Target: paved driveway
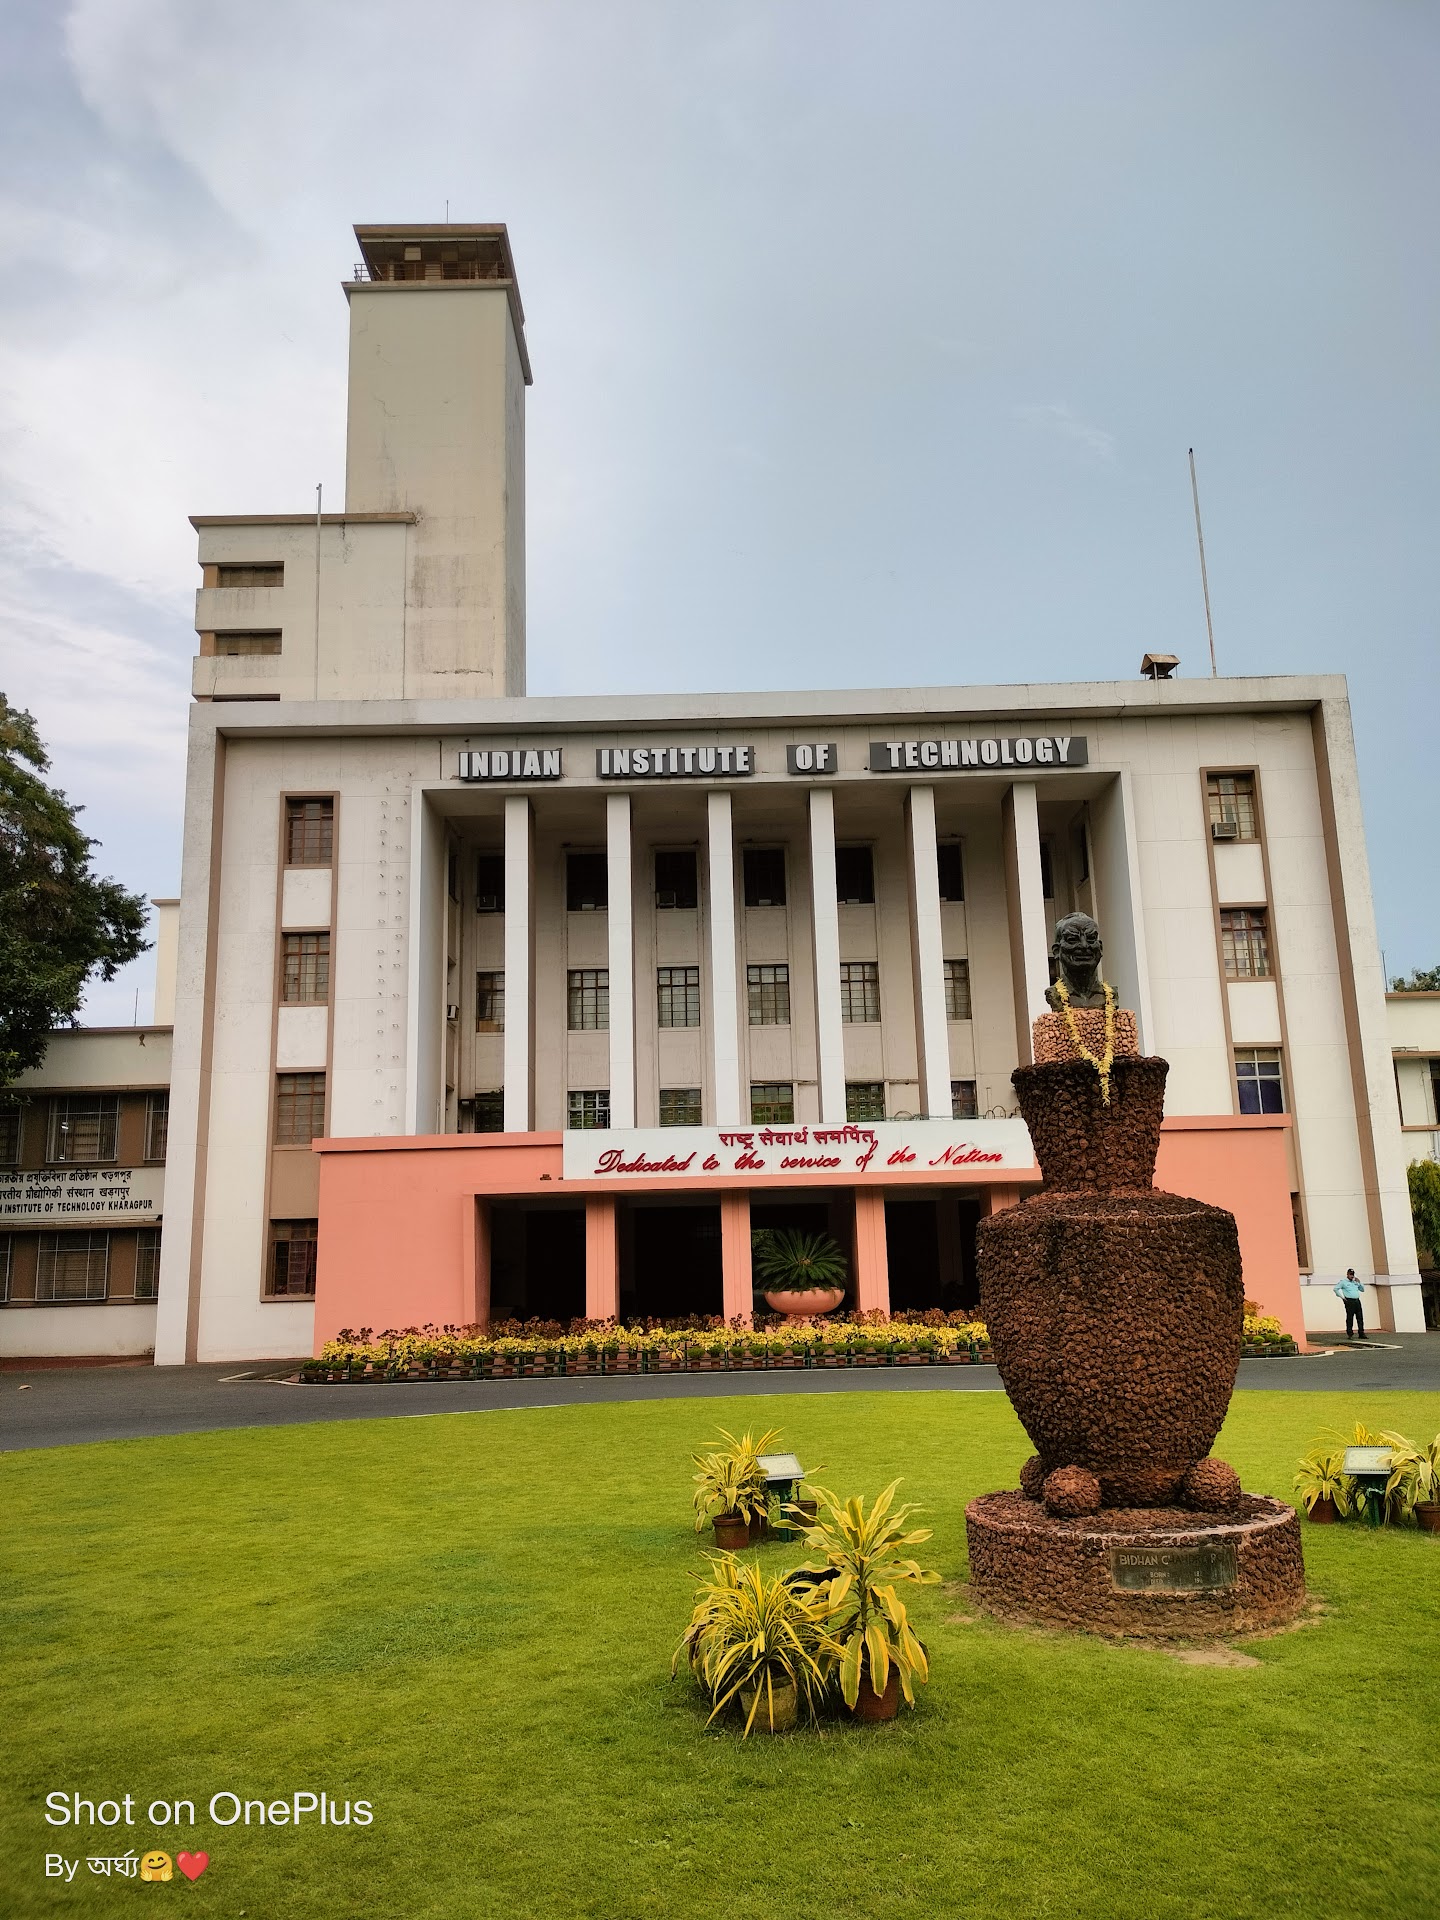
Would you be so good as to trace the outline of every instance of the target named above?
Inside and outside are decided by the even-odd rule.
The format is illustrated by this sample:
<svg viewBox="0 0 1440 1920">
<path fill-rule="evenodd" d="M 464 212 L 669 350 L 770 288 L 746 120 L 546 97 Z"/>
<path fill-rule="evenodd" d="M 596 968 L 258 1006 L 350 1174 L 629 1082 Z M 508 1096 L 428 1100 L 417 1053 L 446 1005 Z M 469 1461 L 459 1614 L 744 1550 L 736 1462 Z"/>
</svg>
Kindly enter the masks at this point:
<svg viewBox="0 0 1440 1920">
<path fill-rule="evenodd" d="M 764 1374 L 635 1376 L 374 1386 L 298 1386 L 277 1377 L 294 1368 L 269 1362 L 158 1369 L 149 1367 L 51 1368 L 0 1374 L 0 1452 L 245 1427 L 426 1415 L 524 1406 L 579 1405 L 602 1401 L 888 1391 L 1001 1392 L 995 1367 L 924 1367 Z M 1388 1387 L 1440 1391 L 1440 1334 L 1392 1336 L 1322 1355 L 1241 1362 L 1239 1388 L 1371 1391 Z"/>
</svg>

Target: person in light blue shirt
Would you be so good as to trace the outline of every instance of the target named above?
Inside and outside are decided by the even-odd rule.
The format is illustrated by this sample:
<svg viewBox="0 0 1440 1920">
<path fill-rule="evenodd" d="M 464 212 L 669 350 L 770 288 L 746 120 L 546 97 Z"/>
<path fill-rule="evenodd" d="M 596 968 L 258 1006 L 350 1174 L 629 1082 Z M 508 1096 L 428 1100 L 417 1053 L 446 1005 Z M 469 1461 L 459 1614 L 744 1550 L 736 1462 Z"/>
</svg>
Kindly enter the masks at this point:
<svg viewBox="0 0 1440 1920">
<path fill-rule="evenodd" d="M 1343 1301 L 1346 1315 L 1346 1338 L 1351 1337 L 1352 1331 L 1362 1340 L 1368 1339 L 1365 1332 L 1362 1299 L 1365 1289 L 1364 1284 L 1358 1280 L 1353 1269 L 1348 1269 L 1345 1278 L 1334 1286 L 1333 1292 Z"/>
</svg>

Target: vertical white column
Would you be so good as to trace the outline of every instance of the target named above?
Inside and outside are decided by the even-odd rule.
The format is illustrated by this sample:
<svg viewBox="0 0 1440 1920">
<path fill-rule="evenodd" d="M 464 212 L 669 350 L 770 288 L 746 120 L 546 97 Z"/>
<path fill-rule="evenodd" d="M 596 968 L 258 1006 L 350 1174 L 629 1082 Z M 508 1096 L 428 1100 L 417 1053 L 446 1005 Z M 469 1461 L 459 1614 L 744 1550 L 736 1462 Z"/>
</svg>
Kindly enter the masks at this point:
<svg viewBox="0 0 1440 1920">
<path fill-rule="evenodd" d="M 1031 1023 L 1048 1010 L 1044 996 L 1050 982 L 1039 837 L 1037 788 L 1034 782 L 1016 782 L 1009 788 L 1002 806 L 1009 929 L 1019 1058 L 1023 1065 L 1032 1061 Z"/>
<path fill-rule="evenodd" d="M 508 795 L 505 800 L 504 831 L 505 913 L 504 938 L 505 985 L 504 1078 L 504 1124 L 506 1133 L 531 1131 L 533 1106 L 533 871 L 531 807 L 526 795 Z"/>
<path fill-rule="evenodd" d="M 928 786 L 911 787 L 907 797 L 912 949 L 917 1021 L 917 1050 L 923 1112 L 929 1118 L 949 1118 L 952 1111 L 948 1033 L 945 999 L 934 789 Z"/>
<path fill-rule="evenodd" d="M 631 817 L 631 802 L 628 793 L 608 794 L 606 801 L 608 920 L 610 1111 L 612 1127 L 632 1128 L 635 1124 L 635 1018 Z"/>
<path fill-rule="evenodd" d="M 1155 1042 L 1147 958 L 1133 787 L 1129 770 L 1122 770 L 1091 803 L 1095 830 L 1092 842 L 1092 890 L 1105 947 L 1102 973 L 1116 988 L 1120 1005 L 1136 1011 L 1142 1054 Z"/>
<path fill-rule="evenodd" d="M 707 839 L 708 959 L 710 1014 L 714 1067 L 713 1124 L 722 1127 L 748 1124 L 748 1104 L 742 1104 L 737 993 L 737 952 L 732 812 L 731 797 L 727 791 L 711 791 L 707 797 Z"/>
<path fill-rule="evenodd" d="M 829 1123 L 845 1121 L 845 1074 L 839 974 L 840 969 L 833 790 L 817 788 L 811 790 L 809 804 L 812 913 L 816 1001 L 818 1073 L 821 1121 Z"/>
</svg>

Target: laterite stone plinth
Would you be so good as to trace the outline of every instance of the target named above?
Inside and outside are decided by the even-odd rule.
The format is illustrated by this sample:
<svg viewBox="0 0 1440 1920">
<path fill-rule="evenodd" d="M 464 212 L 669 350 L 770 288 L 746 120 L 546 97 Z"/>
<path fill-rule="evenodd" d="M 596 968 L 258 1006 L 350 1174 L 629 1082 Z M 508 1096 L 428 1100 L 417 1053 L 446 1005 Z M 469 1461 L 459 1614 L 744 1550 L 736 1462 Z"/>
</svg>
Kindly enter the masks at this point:
<svg viewBox="0 0 1440 1920">
<path fill-rule="evenodd" d="M 1296 1618 L 1306 1600 L 1300 1530 L 1295 1510 L 1267 1497 L 1242 1495 L 1236 1508 L 1223 1512 L 1185 1512 L 1176 1508 L 1108 1508 L 1076 1518 L 1059 1518 L 1022 1492 L 997 1492 L 974 1499 L 966 1510 L 971 1589 L 976 1602 L 1001 1619 L 1116 1636 L 1174 1640 L 1207 1639 L 1280 1627 Z"/>
</svg>

